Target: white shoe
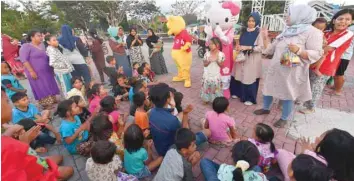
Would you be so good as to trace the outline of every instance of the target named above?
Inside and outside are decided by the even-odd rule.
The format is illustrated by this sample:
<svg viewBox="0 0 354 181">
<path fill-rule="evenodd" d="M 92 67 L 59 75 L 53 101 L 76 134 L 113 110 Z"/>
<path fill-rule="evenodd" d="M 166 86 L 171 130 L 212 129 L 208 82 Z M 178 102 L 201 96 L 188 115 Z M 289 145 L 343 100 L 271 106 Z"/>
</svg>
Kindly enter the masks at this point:
<svg viewBox="0 0 354 181">
<path fill-rule="evenodd" d="M 238 97 L 236 95 L 232 95 L 233 100 L 234 99 L 237 99 Z"/>
<path fill-rule="evenodd" d="M 247 106 L 249 106 L 254 105 L 252 104 L 254 103 L 247 101 L 243 103 Z"/>
</svg>

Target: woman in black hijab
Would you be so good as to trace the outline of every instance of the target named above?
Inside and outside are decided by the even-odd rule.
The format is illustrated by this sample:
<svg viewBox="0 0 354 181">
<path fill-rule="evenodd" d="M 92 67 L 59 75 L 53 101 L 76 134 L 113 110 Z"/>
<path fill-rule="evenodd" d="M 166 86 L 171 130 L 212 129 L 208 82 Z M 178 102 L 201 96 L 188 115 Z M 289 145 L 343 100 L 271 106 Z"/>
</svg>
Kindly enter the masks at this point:
<svg viewBox="0 0 354 181">
<path fill-rule="evenodd" d="M 128 49 L 129 49 L 131 65 L 132 65 L 136 62 L 138 62 L 140 65 L 145 62 L 145 61 L 144 57 L 142 53 L 141 47 L 143 43 L 143 42 L 138 34 L 137 36 L 137 32 L 135 28 L 132 28 L 130 31 L 130 33 L 126 40 Z"/>
<path fill-rule="evenodd" d="M 167 74 L 168 72 L 164 58 L 162 52 L 163 54 L 163 48 L 161 48 L 161 50 L 152 54 L 153 50 L 160 39 L 160 41 L 163 41 L 159 38 L 161 37 L 156 36 L 154 32 L 150 27 L 148 30 L 148 38 L 146 39 L 146 43 L 149 48 L 149 55 L 153 54 L 152 55 L 150 59 L 151 67 L 152 71 L 156 73 L 155 74 L 159 75 L 163 74 Z"/>
</svg>

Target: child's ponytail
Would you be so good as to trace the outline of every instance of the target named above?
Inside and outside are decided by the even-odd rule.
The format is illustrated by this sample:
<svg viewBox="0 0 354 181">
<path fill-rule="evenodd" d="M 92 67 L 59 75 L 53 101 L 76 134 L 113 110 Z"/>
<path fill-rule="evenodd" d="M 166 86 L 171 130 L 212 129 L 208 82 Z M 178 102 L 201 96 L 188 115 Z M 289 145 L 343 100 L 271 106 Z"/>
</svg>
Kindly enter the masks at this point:
<svg viewBox="0 0 354 181">
<path fill-rule="evenodd" d="M 233 172 L 233 181 L 244 181 L 243 174 L 243 172 L 247 171 L 249 169 L 250 165 L 247 161 L 242 160 L 238 160 L 240 161 L 237 161 L 236 168 Z"/>
<path fill-rule="evenodd" d="M 236 168 L 233 172 L 233 181 L 244 181 L 243 174 L 241 168 Z"/>
</svg>

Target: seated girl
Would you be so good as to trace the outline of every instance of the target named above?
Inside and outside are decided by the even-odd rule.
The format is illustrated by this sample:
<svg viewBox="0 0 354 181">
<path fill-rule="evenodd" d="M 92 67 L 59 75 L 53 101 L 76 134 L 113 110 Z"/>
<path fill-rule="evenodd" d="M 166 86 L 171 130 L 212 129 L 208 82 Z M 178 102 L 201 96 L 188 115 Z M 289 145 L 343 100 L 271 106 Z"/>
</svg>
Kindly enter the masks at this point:
<svg viewBox="0 0 354 181">
<path fill-rule="evenodd" d="M 80 119 L 81 123 L 84 123 L 91 115 L 90 111 L 86 108 L 85 100 L 83 99 L 81 98 L 83 97 L 77 96 L 73 96 L 69 98 L 71 99 L 69 100 L 71 100 L 77 104 L 80 109 L 80 114 L 78 115 Z"/>
</svg>

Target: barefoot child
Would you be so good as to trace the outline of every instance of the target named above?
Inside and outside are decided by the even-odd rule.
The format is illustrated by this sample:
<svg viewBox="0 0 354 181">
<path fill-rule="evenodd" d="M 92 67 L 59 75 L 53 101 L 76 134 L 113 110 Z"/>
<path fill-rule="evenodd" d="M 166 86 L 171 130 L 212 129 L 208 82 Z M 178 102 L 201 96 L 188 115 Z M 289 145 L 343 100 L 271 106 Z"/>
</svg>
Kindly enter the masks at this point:
<svg viewBox="0 0 354 181">
<path fill-rule="evenodd" d="M 212 38 L 210 41 L 210 46 L 209 44 L 210 51 L 206 52 L 205 56 L 204 57 L 204 71 L 202 81 L 201 98 L 203 102 L 207 104 L 213 102 L 213 101 L 216 97 L 220 97 L 223 96 L 223 93 L 221 81 L 220 67 L 221 67 L 225 59 L 225 57 L 221 49 L 222 48 L 220 40 L 217 38 Z"/>
</svg>

